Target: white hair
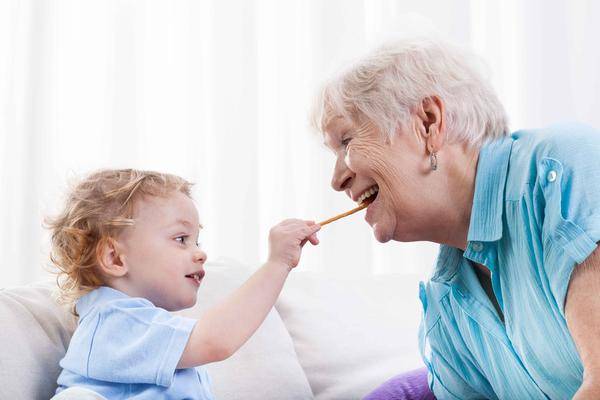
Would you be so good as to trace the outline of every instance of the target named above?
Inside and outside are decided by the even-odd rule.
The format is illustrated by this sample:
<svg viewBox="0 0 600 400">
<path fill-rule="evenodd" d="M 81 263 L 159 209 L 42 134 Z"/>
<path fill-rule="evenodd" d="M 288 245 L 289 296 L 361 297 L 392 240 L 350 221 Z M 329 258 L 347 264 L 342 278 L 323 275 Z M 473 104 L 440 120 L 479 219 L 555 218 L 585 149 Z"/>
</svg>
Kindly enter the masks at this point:
<svg viewBox="0 0 600 400">
<path fill-rule="evenodd" d="M 388 44 L 359 60 L 349 68 L 325 83 L 315 101 L 312 116 L 313 127 L 322 132 L 331 118 L 338 116 L 348 118 L 357 124 L 369 121 L 374 124 L 384 133 L 391 137 L 402 122 L 407 122 L 410 114 L 426 97 L 437 96 L 444 102 L 447 135 L 449 142 L 463 142 L 477 146 L 509 133 L 506 113 L 495 92 L 482 73 L 483 62 L 472 53 L 438 39 L 411 38 L 399 40 Z"/>
</svg>

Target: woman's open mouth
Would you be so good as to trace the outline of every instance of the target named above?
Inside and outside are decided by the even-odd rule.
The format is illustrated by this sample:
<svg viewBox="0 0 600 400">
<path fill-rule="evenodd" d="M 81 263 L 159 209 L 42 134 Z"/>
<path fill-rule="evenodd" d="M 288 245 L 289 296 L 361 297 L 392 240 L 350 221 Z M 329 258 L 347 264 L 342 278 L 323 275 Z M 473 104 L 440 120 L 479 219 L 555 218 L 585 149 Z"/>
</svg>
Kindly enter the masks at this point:
<svg viewBox="0 0 600 400">
<path fill-rule="evenodd" d="M 379 189 L 377 185 L 374 185 L 368 189 L 360 195 L 357 201 L 358 204 L 370 204 L 374 201 L 378 194 Z"/>
<path fill-rule="evenodd" d="M 362 204 L 366 204 L 367 206 L 365 217 L 366 222 L 373 227 L 374 219 L 374 214 L 376 213 L 376 209 L 379 205 L 373 205 L 377 198 L 378 198 L 379 188 L 376 184 L 374 186 L 368 189 L 359 199 L 359 201 L 362 197 Z"/>
</svg>

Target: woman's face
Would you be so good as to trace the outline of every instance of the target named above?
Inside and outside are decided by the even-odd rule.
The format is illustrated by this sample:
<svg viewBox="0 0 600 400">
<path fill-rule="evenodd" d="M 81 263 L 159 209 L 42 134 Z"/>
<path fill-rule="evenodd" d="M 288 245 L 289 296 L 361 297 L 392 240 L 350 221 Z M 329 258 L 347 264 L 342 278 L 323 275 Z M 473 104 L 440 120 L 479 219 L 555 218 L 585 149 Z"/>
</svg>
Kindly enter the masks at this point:
<svg viewBox="0 0 600 400">
<path fill-rule="evenodd" d="M 418 133 L 419 129 L 413 129 L 409 126 L 402 127 L 389 139 L 370 122 L 356 126 L 351 120 L 341 117 L 335 117 L 325 126 L 324 143 L 335 153 L 336 161 L 331 186 L 338 191 L 343 191 L 356 202 L 360 202 L 362 195 L 371 189 L 377 190 L 375 200 L 368 206 L 365 219 L 371 226 L 377 241 L 386 242 L 390 240 L 407 241 L 422 240 L 423 219 L 427 216 L 428 197 L 432 196 L 423 185 L 424 181 L 430 170 L 429 160 L 425 142 Z"/>
</svg>

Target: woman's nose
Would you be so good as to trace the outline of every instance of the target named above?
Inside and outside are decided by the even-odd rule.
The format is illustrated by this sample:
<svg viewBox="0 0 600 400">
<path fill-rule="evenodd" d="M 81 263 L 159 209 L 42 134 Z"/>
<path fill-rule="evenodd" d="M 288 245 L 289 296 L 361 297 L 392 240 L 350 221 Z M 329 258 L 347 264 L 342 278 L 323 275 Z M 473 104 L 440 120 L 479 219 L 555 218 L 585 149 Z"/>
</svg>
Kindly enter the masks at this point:
<svg viewBox="0 0 600 400">
<path fill-rule="evenodd" d="M 345 162 L 343 157 L 338 157 L 335 164 L 334 171 L 331 183 L 331 185 L 335 191 L 343 191 L 351 185 L 354 174 L 347 166 Z"/>
</svg>

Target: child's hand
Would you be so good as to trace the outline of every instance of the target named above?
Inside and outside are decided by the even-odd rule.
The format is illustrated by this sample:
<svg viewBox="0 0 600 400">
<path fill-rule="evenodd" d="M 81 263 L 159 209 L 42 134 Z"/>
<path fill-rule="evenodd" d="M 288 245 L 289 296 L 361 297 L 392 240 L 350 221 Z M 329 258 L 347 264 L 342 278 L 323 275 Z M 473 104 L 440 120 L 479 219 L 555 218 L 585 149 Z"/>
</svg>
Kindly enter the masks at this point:
<svg viewBox="0 0 600 400">
<path fill-rule="evenodd" d="M 316 233 L 321 227 L 313 221 L 305 221 L 297 219 L 287 219 L 271 228 L 269 238 L 269 244 L 270 248 L 269 255 L 269 261 L 282 263 L 286 265 L 290 268 L 296 267 L 299 262 L 302 248 L 307 241 L 316 246 L 319 242 Z"/>
</svg>

